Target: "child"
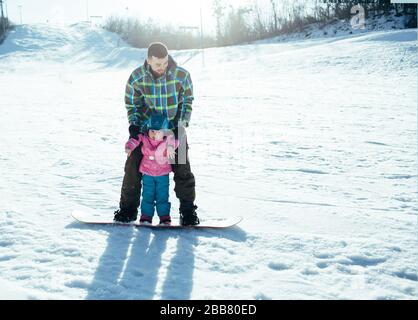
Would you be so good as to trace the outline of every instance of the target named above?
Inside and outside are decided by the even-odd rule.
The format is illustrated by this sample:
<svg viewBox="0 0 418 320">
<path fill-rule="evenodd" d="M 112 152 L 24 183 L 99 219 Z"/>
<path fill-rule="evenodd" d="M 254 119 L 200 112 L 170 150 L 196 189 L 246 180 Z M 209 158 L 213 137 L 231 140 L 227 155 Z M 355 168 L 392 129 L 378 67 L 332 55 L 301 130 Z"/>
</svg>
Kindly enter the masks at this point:
<svg viewBox="0 0 418 320">
<path fill-rule="evenodd" d="M 142 141 L 141 149 L 143 156 L 139 170 L 142 174 L 142 180 L 143 190 L 142 195 L 140 223 L 145 224 L 152 224 L 152 220 L 154 213 L 154 206 L 160 219 L 160 225 L 165 225 L 169 226 L 171 222 L 170 212 L 171 204 L 169 201 L 169 174 L 172 170 L 171 165 L 168 159 L 174 159 L 175 155 L 175 150 L 178 146 L 178 140 L 175 140 L 173 133 L 167 136 L 165 129 L 168 129 L 168 121 L 164 116 L 154 115 L 150 119 L 147 128 L 149 131 L 145 134 L 138 135 L 139 141 L 133 145 L 128 141 L 125 147 L 129 155 Z"/>
</svg>

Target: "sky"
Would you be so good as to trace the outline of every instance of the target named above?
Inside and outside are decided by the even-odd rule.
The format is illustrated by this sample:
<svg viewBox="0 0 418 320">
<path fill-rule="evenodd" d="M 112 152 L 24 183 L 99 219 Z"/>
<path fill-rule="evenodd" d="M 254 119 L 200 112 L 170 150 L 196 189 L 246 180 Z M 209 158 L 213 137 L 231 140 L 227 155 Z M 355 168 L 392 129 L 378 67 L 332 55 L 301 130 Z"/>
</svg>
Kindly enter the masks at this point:
<svg viewBox="0 0 418 320">
<path fill-rule="evenodd" d="M 177 0 L 173 1 L 159 0 L 89 0 L 5 0 L 5 8 L 11 21 L 20 25 L 20 10 L 23 23 L 73 23 L 81 21 L 86 21 L 88 16 L 93 21 L 98 22 L 110 15 L 114 15 L 134 17 L 145 19 L 151 18 L 157 22 L 161 22 L 161 24 L 172 24 L 182 26 L 200 27 L 200 6 L 202 9 L 202 14 L 203 30 L 209 31 L 214 30 L 215 24 L 212 12 L 212 0 Z M 248 3 L 248 0 L 225 0 L 224 2 L 236 6 Z M 90 16 L 101 16 L 104 18 L 95 18 Z"/>
</svg>

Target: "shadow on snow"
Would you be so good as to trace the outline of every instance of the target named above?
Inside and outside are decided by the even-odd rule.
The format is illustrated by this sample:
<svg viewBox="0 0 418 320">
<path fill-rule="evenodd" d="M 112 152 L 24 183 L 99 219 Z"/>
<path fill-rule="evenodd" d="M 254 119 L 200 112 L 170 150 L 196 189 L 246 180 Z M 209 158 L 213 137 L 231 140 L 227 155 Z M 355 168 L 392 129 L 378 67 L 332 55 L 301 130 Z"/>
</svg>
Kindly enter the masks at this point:
<svg viewBox="0 0 418 320">
<path fill-rule="evenodd" d="M 195 259 L 195 247 L 198 243 L 198 238 L 223 238 L 237 242 L 246 242 L 246 233 L 237 226 L 222 230 L 156 230 L 143 228 L 139 229 L 127 227 L 121 228 L 117 226 L 86 226 L 74 222 L 67 227 L 70 228 L 104 230 L 108 231 L 107 247 L 101 257 L 93 279 L 87 290 L 86 299 L 112 299 L 116 300 L 123 299 L 147 300 L 155 298 L 163 255 L 166 251 L 167 241 L 171 238 L 177 239 L 176 250 L 165 271 L 166 275 L 161 286 L 161 294 L 159 298 L 171 300 L 177 299 L 186 300 L 190 299 L 193 287 L 193 278 Z"/>
</svg>

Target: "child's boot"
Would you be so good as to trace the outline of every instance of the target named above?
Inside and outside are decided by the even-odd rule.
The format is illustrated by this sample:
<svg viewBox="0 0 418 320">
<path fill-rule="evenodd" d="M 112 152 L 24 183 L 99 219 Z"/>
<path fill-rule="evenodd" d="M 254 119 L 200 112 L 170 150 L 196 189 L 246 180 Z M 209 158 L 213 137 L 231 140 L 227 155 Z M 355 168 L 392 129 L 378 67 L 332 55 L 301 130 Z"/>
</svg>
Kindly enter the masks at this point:
<svg viewBox="0 0 418 320">
<path fill-rule="evenodd" d="M 150 216 L 146 216 L 148 215 L 141 214 L 140 220 L 140 224 L 147 225 L 151 225 L 152 223 L 152 217 Z"/>
<path fill-rule="evenodd" d="M 162 226 L 170 226 L 171 224 L 171 219 L 170 215 L 163 215 L 165 216 L 160 216 L 160 221 L 159 225 Z"/>
</svg>

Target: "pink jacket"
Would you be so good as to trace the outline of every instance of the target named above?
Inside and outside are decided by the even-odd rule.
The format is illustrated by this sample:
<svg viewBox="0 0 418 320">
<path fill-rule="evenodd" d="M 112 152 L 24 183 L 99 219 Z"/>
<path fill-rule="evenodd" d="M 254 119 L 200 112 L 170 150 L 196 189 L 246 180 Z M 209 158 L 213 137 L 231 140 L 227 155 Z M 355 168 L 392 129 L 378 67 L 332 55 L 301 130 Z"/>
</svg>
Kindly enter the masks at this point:
<svg viewBox="0 0 418 320">
<path fill-rule="evenodd" d="M 178 140 L 175 140 L 173 136 L 164 137 L 164 139 L 158 140 L 151 139 L 148 135 L 139 135 L 138 137 L 143 144 L 141 149 L 143 156 L 140 166 L 139 171 L 144 174 L 151 176 L 160 176 L 168 174 L 172 171 L 171 165 L 167 156 L 167 147 L 172 145 L 175 150 L 178 146 Z"/>
</svg>

